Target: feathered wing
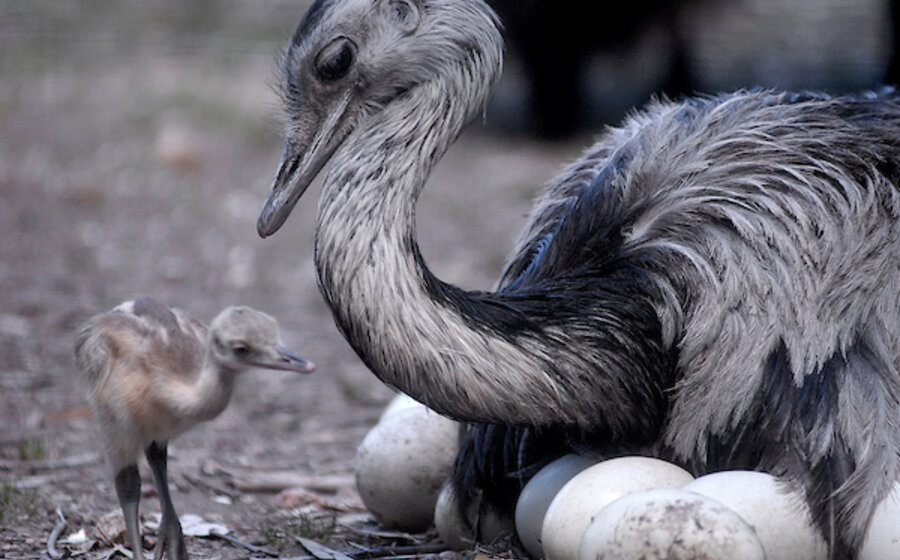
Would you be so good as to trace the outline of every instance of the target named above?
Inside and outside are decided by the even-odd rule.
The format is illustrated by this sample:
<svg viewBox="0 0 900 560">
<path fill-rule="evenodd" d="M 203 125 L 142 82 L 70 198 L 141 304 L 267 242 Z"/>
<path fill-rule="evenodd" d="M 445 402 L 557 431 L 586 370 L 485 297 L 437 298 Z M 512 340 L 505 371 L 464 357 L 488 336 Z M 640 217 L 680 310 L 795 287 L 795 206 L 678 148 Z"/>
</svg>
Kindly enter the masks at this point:
<svg viewBox="0 0 900 560">
<path fill-rule="evenodd" d="M 93 318 L 81 326 L 76 334 L 74 346 L 74 352 L 76 367 L 86 387 L 94 387 L 105 374 L 104 364 L 108 363 L 107 354 L 107 347 L 100 332 L 101 326 L 97 318 Z"/>
<path fill-rule="evenodd" d="M 145 297 L 122 303 L 113 310 L 93 316 L 78 330 L 74 347 L 76 365 L 102 431 L 108 432 L 108 453 L 115 465 L 133 459 L 146 437 L 139 429 L 141 425 L 150 426 L 167 423 L 166 427 L 156 429 L 158 434 L 177 433 L 177 421 L 170 410 L 196 383 L 204 358 L 203 336 L 207 328 L 197 320 L 182 312 L 174 312 L 153 299 Z M 172 395 L 171 400 L 159 395 Z"/>
<path fill-rule="evenodd" d="M 900 275 L 900 190 L 900 101 L 891 90 L 857 98 L 832 98 L 823 95 L 753 92 L 674 103 L 658 103 L 608 133 L 541 196 L 499 284 L 499 292 L 514 291 L 565 268 L 558 259 L 585 253 L 577 243 L 588 239 L 575 226 L 602 232 L 590 249 L 614 248 L 655 269 L 657 316 L 678 356 L 673 385 L 662 379 L 671 407 L 658 452 L 691 465 L 697 473 L 724 468 L 757 468 L 776 473 L 805 490 L 816 521 L 838 554 L 859 547 L 872 509 L 897 478 L 900 461 L 900 353 L 896 315 L 900 292 L 895 279 Z M 514 429 L 502 449 L 518 449 L 519 456 L 528 456 L 528 438 Z M 475 447 L 497 428 L 472 426 L 469 445 Z M 593 222 L 585 216 L 585 207 L 598 210 Z"/>
<path fill-rule="evenodd" d="M 520 278 L 547 246 L 563 218 L 570 210 L 575 201 L 591 186 L 597 176 L 606 164 L 611 154 L 617 147 L 619 134 L 612 130 L 593 146 L 574 164 L 565 170 L 537 199 L 531 211 L 526 225 L 520 234 L 512 255 L 505 266 L 497 285 L 498 290 L 502 290 Z"/>
</svg>

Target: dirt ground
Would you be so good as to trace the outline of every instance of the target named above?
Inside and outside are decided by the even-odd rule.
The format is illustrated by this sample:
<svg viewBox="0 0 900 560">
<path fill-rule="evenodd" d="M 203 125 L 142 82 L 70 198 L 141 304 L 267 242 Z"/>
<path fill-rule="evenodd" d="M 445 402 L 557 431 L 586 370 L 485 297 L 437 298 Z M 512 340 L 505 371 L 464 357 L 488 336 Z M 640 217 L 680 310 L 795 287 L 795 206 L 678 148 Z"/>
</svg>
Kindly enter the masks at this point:
<svg viewBox="0 0 900 560">
<path fill-rule="evenodd" d="M 254 1 L 61 2 L 0 2 L 0 558 L 42 558 L 60 511 L 68 522 L 60 541 L 84 529 L 86 541 L 57 545 L 62 554 L 91 559 L 107 558 L 115 551 L 97 529 L 102 517 L 118 510 L 112 480 L 103 463 L 99 442 L 75 375 L 72 352 L 74 330 L 87 317 L 143 293 L 188 310 L 207 321 L 228 304 L 245 303 L 278 317 L 287 345 L 318 363 L 312 376 L 254 372 L 243 378 L 230 407 L 220 417 L 170 443 L 170 476 L 177 511 L 227 526 L 231 535 L 287 557 L 310 555 L 293 537 L 302 536 L 344 551 L 353 551 L 350 541 L 375 546 L 431 542 L 435 534 L 409 536 L 382 531 L 363 510 L 352 479 L 355 449 L 393 394 L 367 371 L 338 334 L 318 292 L 311 258 L 316 190 L 314 186 L 281 233 L 263 242 L 255 233 L 255 220 L 273 176 L 281 147 L 278 98 L 273 91 L 276 54 L 302 14 L 304 3 L 281 0 Z M 578 144 L 550 146 L 471 131 L 436 171 L 422 204 L 420 220 L 422 248 L 432 267 L 446 280 L 475 288 L 490 288 L 513 241 L 536 189 L 579 149 Z M 262 556 L 220 539 L 188 537 L 191 557 L 229 559 Z M 147 522 L 158 509 L 146 465 L 141 465 L 146 487 L 141 509 Z"/>
</svg>

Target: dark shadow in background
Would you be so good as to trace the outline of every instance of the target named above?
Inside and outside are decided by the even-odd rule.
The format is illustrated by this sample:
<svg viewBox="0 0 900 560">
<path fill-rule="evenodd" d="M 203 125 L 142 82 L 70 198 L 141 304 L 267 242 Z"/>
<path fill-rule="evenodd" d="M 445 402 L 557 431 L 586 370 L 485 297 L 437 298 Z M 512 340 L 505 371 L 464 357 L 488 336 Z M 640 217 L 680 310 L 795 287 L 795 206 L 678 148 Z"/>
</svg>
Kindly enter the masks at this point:
<svg viewBox="0 0 900 560">
<path fill-rule="evenodd" d="M 653 93 L 673 97 L 706 91 L 709 85 L 699 78 L 689 52 L 691 47 L 691 18 L 705 10 L 760 9 L 743 0 L 631 0 L 627 2 L 606 2 L 594 0 L 488 0 L 503 22 L 511 66 L 518 62 L 522 77 L 517 90 L 504 101 L 510 104 L 497 110 L 499 128 L 530 133 L 546 139 L 557 139 L 588 130 L 597 130 L 603 123 L 616 123 L 632 106 L 641 106 Z M 627 58 L 620 59 L 618 70 L 590 74 L 591 62 L 598 56 L 619 56 L 648 42 L 655 43 L 654 68 L 648 70 L 652 75 L 643 81 L 613 76 L 628 65 Z M 888 59 L 871 61 L 885 69 L 877 77 L 848 82 L 844 76 L 822 77 L 800 86 L 820 89 L 823 82 L 829 92 L 838 93 L 898 82 L 900 61 L 891 47 L 887 47 Z M 890 42 L 900 23 L 900 1 L 883 0 L 885 4 L 859 5 L 859 9 L 882 10 L 890 15 Z M 776 76 L 747 75 L 737 78 L 735 87 L 785 87 Z M 624 79 L 626 84 L 598 95 L 598 81 Z M 790 10 L 802 6 L 795 0 L 785 0 L 782 10 Z M 838 13 L 827 13 L 828 7 L 823 3 L 821 19 L 840 17 Z M 794 28 L 791 33 L 818 33 L 816 29 Z M 791 37 L 774 38 L 791 45 Z M 741 45 L 751 53 L 758 45 Z M 813 55 L 826 59 L 830 53 L 820 52 Z M 761 30 L 761 41 L 768 31 Z M 843 75 L 857 71 L 849 68 Z"/>
</svg>

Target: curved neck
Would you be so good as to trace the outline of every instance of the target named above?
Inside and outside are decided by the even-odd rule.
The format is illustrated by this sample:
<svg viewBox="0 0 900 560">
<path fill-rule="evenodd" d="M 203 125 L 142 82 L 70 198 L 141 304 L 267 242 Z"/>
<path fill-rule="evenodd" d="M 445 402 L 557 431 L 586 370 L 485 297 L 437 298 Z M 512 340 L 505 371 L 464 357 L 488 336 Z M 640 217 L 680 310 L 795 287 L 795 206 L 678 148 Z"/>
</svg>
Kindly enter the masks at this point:
<svg viewBox="0 0 900 560">
<path fill-rule="evenodd" d="M 224 410 L 231 398 L 238 372 L 223 370 L 213 357 L 211 351 L 207 350 L 201 368 L 193 380 L 175 383 L 168 379 L 164 388 L 167 394 L 166 402 L 177 411 L 180 418 L 195 421 L 203 421 L 210 420 L 216 417 Z"/>
<path fill-rule="evenodd" d="M 456 100 L 485 98 L 454 90 L 452 84 L 472 84 L 472 77 L 419 85 L 362 124 L 340 150 L 325 180 L 319 206 L 315 256 L 321 291 L 333 311 L 337 325 L 368 367 L 382 380 L 441 413 L 464 421 L 540 425 L 548 423 L 604 426 L 614 438 L 631 430 L 630 425 L 656 421 L 655 412 L 640 409 L 648 399 L 628 389 L 629 364 L 605 377 L 599 364 L 621 365 L 623 334 L 589 326 L 581 331 L 595 333 L 593 342 L 578 341 L 570 328 L 554 318 L 556 303 L 539 294 L 467 292 L 439 281 L 425 265 L 415 239 L 415 204 L 429 173 L 481 103 L 461 104 Z M 585 391 L 601 391 L 610 398 L 609 407 L 583 407 Z M 616 325 L 618 310 L 598 309 L 596 323 Z"/>
<path fill-rule="evenodd" d="M 481 102 L 469 107 L 458 100 L 472 98 L 472 92 L 455 92 L 450 84 L 466 82 L 451 79 L 427 83 L 410 90 L 367 121 L 345 143 L 326 178 L 319 204 L 315 254 L 320 286 L 340 329 L 360 356 L 380 379 L 445 414 L 470 420 L 504 420 L 520 422 L 530 417 L 515 405 L 504 411 L 496 409 L 497 394 L 510 394 L 502 375 L 494 375 L 504 367 L 519 367 L 534 361 L 486 330 L 473 328 L 451 299 L 466 300 L 472 295 L 440 282 L 425 265 L 416 242 L 415 204 L 432 167 L 444 154 Z M 510 403 L 519 404 L 524 397 L 510 396 Z"/>
</svg>

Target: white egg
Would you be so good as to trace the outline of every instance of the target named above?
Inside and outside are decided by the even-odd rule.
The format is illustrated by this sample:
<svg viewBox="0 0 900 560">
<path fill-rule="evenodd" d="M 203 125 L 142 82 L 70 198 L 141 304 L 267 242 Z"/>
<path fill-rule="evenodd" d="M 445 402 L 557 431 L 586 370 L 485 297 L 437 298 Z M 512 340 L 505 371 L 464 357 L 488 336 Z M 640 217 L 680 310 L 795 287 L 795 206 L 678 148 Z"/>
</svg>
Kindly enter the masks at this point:
<svg viewBox="0 0 900 560">
<path fill-rule="evenodd" d="M 387 526 L 413 532 L 425 530 L 432 523 L 436 501 L 442 485 L 450 471 L 459 447 L 459 427 L 457 423 L 423 407 L 413 407 L 392 414 L 373 427 L 358 448 L 355 464 L 357 489 L 365 505 L 378 521 Z"/>
<path fill-rule="evenodd" d="M 541 530 L 546 512 L 552 500 L 562 487 L 577 474 L 598 462 L 598 460 L 575 454 L 568 454 L 546 465 L 526 484 L 519 496 L 515 510 L 515 525 L 518 538 L 530 555 L 536 558 L 543 558 L 543 548 L 541 538 Z"/>
<path fill-rule="evenodd" d="M 827 546 L 820 532 L 813 527 L 810 513 L 803 497 L 770 474 L 752 471 L 724 471 L 700 477 L 684 486 L 684 490 L 700 493 L 719 501 L 743 517 L 755 530 L 765 548 L 768 560 L 824 559 L 828 557 Z"/>
<path fill-rule="evenodd" d="M 858 555 L 858 560 L 897 560 L 900 556 L 900 504 L 900 483 L 895 483 L 891 491 L 876 508 L 872 518 L 861 549 Z"/>
<path fill-rule="evenodd" d="M 478 517 L 478 535 L 476 536 L 468 523 L 464 522 L 462 515 L 459 510 L 452 483 L 448 480 L 444 485 L 440 493 L 435 507 L 434 520 L 436 528 L 440 537 L 449 548 L 456 550 L 468 550 L 473 548 L 476 542 L 490 544 L 513 533 L 514 528 L 512 520 L 507 516 L 503 516 L 496 512 L 482 512 Z"/>
<path fill-rule="evenodd" d="M 576 560 L 582 537 L 593 516 L 614 500 L 631 492 L 659 488 L 679 488 L 694 479 L 688 472 L 673 464 L 657 459 L 645 457 L 622 457 L 601 462 L 586 469 L 571 479 L 555 496 L 547 510 L 541 532 L 544 554 L 548 560 Z"/>
<path fill-rule="evenodd" d="M 766 556 L 762 544 L 751 526 L 736 513 L 712 498 L 679 489 L 656 489 L 630 493 L 612 502 L 596 514 L 583 535 L 578 556 L 578 560 L 627 560 L 638 559 L 693 560 L 700 559 L 765 560 Z"/>
<path fill-rule="evenodd" d="M 387 417 L 397 412 L 410 408 L 425 407 L 425 405 L 417 401 L 411 397 L 403 393 L 399 393 L 392 398 L 387 405 L 380 416 L 378 422 L 382 421 Z"/>
</svg>

